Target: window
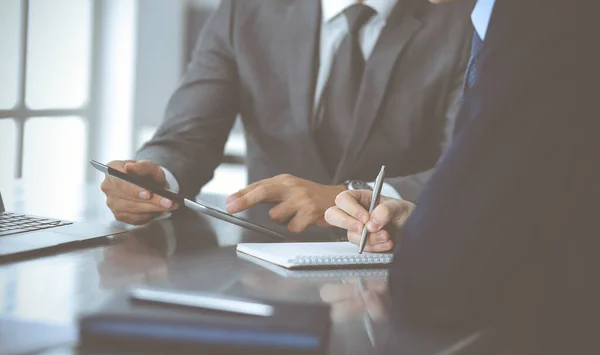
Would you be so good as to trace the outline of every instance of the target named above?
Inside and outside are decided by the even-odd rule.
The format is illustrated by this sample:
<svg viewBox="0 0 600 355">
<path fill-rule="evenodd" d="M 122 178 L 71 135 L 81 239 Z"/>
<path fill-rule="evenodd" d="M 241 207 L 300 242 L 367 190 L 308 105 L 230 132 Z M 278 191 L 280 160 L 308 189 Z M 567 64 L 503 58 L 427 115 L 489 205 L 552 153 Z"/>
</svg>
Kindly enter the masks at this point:
<svg viewBox="0 0 600 355">
<path fill-rule="evenodd" d="M 2 1 L 0 13 L 0 47 L 2 51 L 0 58 L 0 184 L 14 178 L 35 178 L 48 166 L 63 163 L 67 170 L 62 172 L 73 182 L 83 182 L 86 141 L 86 124 L 89 115 L 90 99 L 89 91 L 90 85 L 93 13 L 93 0 L 11 0 Z M 51 170 L 44 170 L 46 175 Z"/>
<path fill-rule="evenodd" d="M 86 158 L 107 161 L 132 157 L 134 148 L 150 137 L 160 122 L 165 103 L 179 81 L 185 61 L 184 54 L 188 55 L 192 48 L 184 48 L 196 42 L 199 28 L 217 4 L 217 0 L 193 0 L 189 2 L 104 0 L 0 0 L 0 191 L 11 186 L 13 178 L 37 180 L 42 173 L 47 181 L 77 184 L 84 182 L 88 171 L 90 181 L 102 177 L 87 166 Z M 237 125 L 227 145 L 225 164 L 216 171 L 217 177 L 204 191 L 230 193 L 246 185 L 246 175 L 243 160 L 245 145 L 241 128 Z M 188 22 L 192 27 L 186 32 L 183 25 Z"/>
<path fill-rule="evenodd" d="M 12 118 L 0 120 L 0 191 L 2 191 L 2 186 L 9 186 L 10 182 L 13 178 L 13 167 L 15 166 L 16 148 L 16 127 Z"/>
</svg>

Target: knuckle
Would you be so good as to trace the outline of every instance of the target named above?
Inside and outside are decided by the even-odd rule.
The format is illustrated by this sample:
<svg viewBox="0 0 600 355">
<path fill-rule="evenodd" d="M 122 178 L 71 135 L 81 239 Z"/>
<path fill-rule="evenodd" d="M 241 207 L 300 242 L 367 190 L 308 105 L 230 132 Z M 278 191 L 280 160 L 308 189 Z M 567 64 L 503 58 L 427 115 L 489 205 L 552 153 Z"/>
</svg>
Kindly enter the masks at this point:
<svg viewBox="0 0 600 355">
<path fill-rule="evenodd" d="M 147 223 L 151 220 L 150 219 L 146 217 L 141 217 L 137 216 L 132 218 L 130 224 L 137 225 L 142 225 Z"/>
<path fill-rule="evenodd" d="M 330 207 L 325 211 L 324 215 L 325 219 L 329 222 L 335 214 L 336 212 L 337 207 Z"/>
<path fill-rule="evenodd" d="M 102 191 L 106 194 L 110 193 L 111 189 L 111 183 L 109 179 L 109 178 L 106 177 L 103 181 L 100 186 L 101 191 Z"/>
<path fill-rule="evenodd" d="M 409 216 L 414 210 L 416 207 L 417 206 L 413 204 L 408 202 L 405 202 L 400 205 L 402 210 L 405 217 Z"/>
<path fill-rule="evenodd" d="M 118 212 L 114 211 L 113 214 L 116 220 L 123 222 L 128 222 L 127 217 L 127 215 L 121 212 Z"/>
<path fill-rule="evenodd" d="M 155 206 L 156 207 L 161 207 L 162 209 L 162 205 L 161 202 L 163 198 L 162 197 L 157 195 L 153 195 L 151 199 L 150 200 L 151 204 Z"/>
<path fill-rule="evenodd" d="M 312 223 L 318 219 L 320 217 L 318 213 L 314 212 L 311 212 L 307 213 L 305 218 L 306 222 L 311 223 Z"/>
<path fill-rule="evenodd" d="M 339 206 L 341 204 L 342 204 L 347 195 L 347 191 L 343 191 L 336 196 L 335 200 L 335 204 Z"/>
<path fill-rule="evenodd" d="M 391 241 L 387 241 L 387 242 L 375 245 L 375 246 L 372 247 L 376 250 L 373 251 L 380 252 L 385 252 L 390 250 L 393 249 L 393 242 Z"/>
<path fill-rule="evenodd" d="M 351 242 L 355 244 L 358 244 L 359 240 L 359 235 L 353 232 L 349 231 L 347 233 L 347 239 Z"/>
<path fill-rule="evenodd" d="M 299 210 L 304 212 L 305 213 L 312 213 L 315 209 L 315 204 L 309 199 L 301 199 L 298 204 L 298 208 Z"/>
<path fill-rule="evenodd" d="M 393 213 L 393 210 L 387 205 L 382 205 L 381 211 L 380 212 L 380 216 L 388 220 L 392 217 Z"/>
<path fill-rule="evenodd" d="M 379 232 L 378 233 L 372 234 L 368 237 L 369 244 L 374 245 L 378 245 L 378 244 L 386 242 L 388 240 L 388 236 L 385 233 Z"/>
<path fill-rule="evenodd" d="M 314 203 L 312 203 L 308 205 L 306 209 L 309 216 L 313 218 L 321 214 L 319 211 L 319 207 Z"/>
<path fill-rule="evenodd" d="M 119 160 L 113 160 L 106 164 L 108 166 L 112 168 L 116 168 L 120 166 L 124 165 L 124 162 Z"/>
<path fill-rule="evenodd" d="M 299 195 L 304 198 L 309 199 L 310 199 L 310 189 L 304 186 L 298 186 L 297 189 Z"/>
<path fill-rule="evenodd" d="M 293 175 L 289 174 L 283 174 L 279 175 L 279 180 L 281 180 L 284 185 L 292 187 L 296 185 L 296 179 Z"/>
<path fill-rule="evenodd" d="M 268 195 L 270 189 L 266 186 L 262 185 L 256 188 L 258 189 L 254 190 L 256 191 L 256 195 L 262 198 Z"/>
<path fill-rule="evenodd" d="M 379 251 L 377 247 L 372 246 L 368 245 L 365 246 L 365 251 L 375 253 Z"/>
<path fill-rule="evenodd" d="M 294 233 L 298 233 L 303 231 L 305 229 L 302 226 L 302 225 L 295 223 L 297 224 L 290 224 L 288 228 L 289 231 Z"/>
<path fill-rule="evenodd" d="M 269 211 L 269 215 L 271 219 L 277 220 L 279 215 L 278 214 L 276 210 L 272 209 Z"/>
</svg>

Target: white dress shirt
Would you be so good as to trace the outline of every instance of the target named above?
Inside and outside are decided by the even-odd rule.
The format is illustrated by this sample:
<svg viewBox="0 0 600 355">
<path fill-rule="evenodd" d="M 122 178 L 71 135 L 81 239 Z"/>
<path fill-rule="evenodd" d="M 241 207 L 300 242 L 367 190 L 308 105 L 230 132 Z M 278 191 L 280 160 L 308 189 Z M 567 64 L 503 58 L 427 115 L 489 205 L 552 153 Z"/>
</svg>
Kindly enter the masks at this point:
<svg viewBox="0 0 600 355">
<path fill-rule="evenodd" d="M 348 23 L 346 17 L 342 14 L 346 8 L 357 3 L 357 0 L 321 0 L 322 8 L 322 20 L 320 38 L 319 66 L 313 106 L 313 111 L 315 113 L 330 73 L 334 57 L 343 39 L 348 34 Z M 362 28 L 359 34 L 359 39 L 365 62 L 369 58 L 373 50 L 381 32 L 398 0 L 366 0 L 362 3 L 374 9 L 376 13 Z M 167 188 L 175 191 L 179 191 L 179 185 L 173 174 L 163 167 L 167 180 Z M 389 197 L 400 198 L 400 196 L 391 184 L 384 183 L 381 194 Z M 368 183 L 373 187 L 374 183 Z M 372 173 L 376 175 L 376 171 Z"/>
<path fill-rule="evenodd" d="M 484 40 L 487 32 L 488 27 L 495 4 L 495 0 L 478 0 L 471 15 L 471 19 L 475 29 L 482 40 Z"/>
</svg>

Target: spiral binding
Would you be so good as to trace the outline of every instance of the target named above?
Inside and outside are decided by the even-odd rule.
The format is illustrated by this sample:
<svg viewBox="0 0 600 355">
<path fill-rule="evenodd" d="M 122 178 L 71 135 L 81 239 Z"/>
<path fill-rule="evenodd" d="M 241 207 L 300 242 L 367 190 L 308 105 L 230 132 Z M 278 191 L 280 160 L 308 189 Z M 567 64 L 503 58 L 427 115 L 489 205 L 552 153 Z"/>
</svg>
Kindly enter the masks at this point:
<svg viewBox="0 0 600 355">
<path fill-rule="evenodd" d="M 389 273 L 389 269 L 324 269 L 316 270 L 300 270 L 288 271 L 285 276 L 300 279 L 331 279 L 350 278 L 373 279 L 384 279 L 388 277 Z"/>
<path fill-rule="evenodd" d="M 391 262 L 393 258 L 393 254 L 359 254 L 352 256 L 299 256 L 293 259 L 289 259 L 288 263 L 295 265 L 320 266 L 318 265 L 353 265 L 376 264 L 387 264 Z"/>
</svg>

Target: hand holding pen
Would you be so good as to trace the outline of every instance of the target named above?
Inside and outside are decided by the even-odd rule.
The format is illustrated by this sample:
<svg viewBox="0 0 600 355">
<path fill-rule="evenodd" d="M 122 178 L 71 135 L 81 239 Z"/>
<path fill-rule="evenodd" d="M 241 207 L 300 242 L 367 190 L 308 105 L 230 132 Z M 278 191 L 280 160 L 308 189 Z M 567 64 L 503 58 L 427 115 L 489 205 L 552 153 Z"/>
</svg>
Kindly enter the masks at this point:
<svg viewBox="0 0 600 355">
<path fill-rule="evenodd" d="M 325 218 L 329 224 L 347 230 L 347 236 L 349 241 L 359 246 L 366 230 L 364 245 L 364 251 L 371 252 L 385 252 L 393 249 L 395 236 L 416 206 L 408 201 L 381 196 L 377 192 L 378 188 L 376 185 L 374 191 L 362 190 L 350 190 L 340 193 L 336 198 L 336 206 L 330 208 L 326 211 Z M 384 172 L 380 172 L 380 181 L 379 186 L 383 185 Z"/>
</svg>

